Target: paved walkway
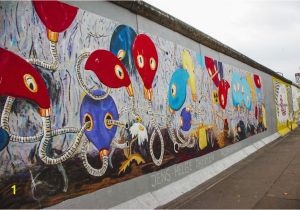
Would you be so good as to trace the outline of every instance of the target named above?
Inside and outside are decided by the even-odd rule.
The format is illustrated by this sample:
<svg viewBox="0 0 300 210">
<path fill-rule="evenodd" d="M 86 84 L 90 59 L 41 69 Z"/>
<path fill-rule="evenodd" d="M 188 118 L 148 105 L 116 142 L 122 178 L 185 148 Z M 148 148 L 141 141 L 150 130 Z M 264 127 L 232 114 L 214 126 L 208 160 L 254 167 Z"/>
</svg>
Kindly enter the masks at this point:
<svg viewBox="0 0 300 210">
<path fill-rule="evenodd" d="M 300 127 L 283 137 L 273 142 L 261 149 L 244 160 L 225 171 L 189 192 L 160 208 L 175 208 L 186 209 L 191 208 L 195 209 L 204 208 L 246 208 L 250 209 L 255 208 L 286 208 L 300 209 Z"/>
</svg>

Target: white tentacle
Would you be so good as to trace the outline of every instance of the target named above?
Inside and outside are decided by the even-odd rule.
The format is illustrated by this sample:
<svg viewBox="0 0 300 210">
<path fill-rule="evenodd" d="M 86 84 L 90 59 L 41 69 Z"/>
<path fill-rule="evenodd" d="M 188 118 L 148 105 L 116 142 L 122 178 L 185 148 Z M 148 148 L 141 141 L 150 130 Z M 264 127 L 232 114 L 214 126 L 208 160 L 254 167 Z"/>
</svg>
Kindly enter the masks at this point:
<svg viewBox="0 0 300 210">
<path fill-rule="evenodd" d="M 48 165 L 55 165 L 63 162 L 72 157 L 76 151 L 80 143 L 85 130 L 89 125 L 89 123 L 84 124 L 84 125 L 77 134 L 71 145 L 60 157 L 56 158 L 52 158 L 48 156 L 46 151 L 48 147 L 48 146 L 52 139 L 51 132 L 51 128 L 50 117 L 48 116 L 46 117 L 42 117 L 43 123 L 43 128 L 44 134 L 39 147 L 39 156 L 44 163 Z"/>
<path fill-rule="evenodd" d="M 97 176 L 99 177 L 105 174 L 106 171 L 108 167 L 108 156 L 103 156 L 102 159 L 102 167 L 100 169 L 96 169 L 91 166 L 88 161 L 87 157 L 87 153 L 89 142 L 88 140 L 84 140 L 82 145 L 81 152 L 81 158 L 83 162 L 83 164 L 89 174 L 93 176 Z"/>
<path fill-rule="evenodd" d="M 179 130 L 177 130 L 176 133 L 177 137 L 181 142 L 182 143 L 178 143 L 178 146 L 182 148 L 186 147 L 191 148 L 194 146 L 195 141 L 190 137 L 189 136 L 187 140 L 182 138 L 180 135 Z"/>
<path fill-rule="evenodd" d="M 177 154 L 178 152 L 179 144 L 177 143 L 176 136 L 175 136 L 173 128 L 172 128 L 170 120 L 171 116 L 168 116 L 166 125 L 167 129 L 167 131 L 173 143 L 174 147 L 174 150 Z"/>
<path fill-rule="evenodd" d="M 13 134 L 10 132 L 9 123 L 9 117 L 12 107 L 13 103 L 15 99 L 14 97 L 8 96 L 5 103 L 1 117 L 1 127 L 7 131 L 9 135 L 10 141 L 22 143 L 34 143 L 40 141 L 43 137 L 44 134 L 42 133 L 32 136 L 24 137 L 25 136 L 20 136 Z M 81 130 L 79 129 L 70 127 L 70 128 L 57 129 L 52 131 L 51 132 L 51 136 L 56 136 L 68 133 L 77 133 Z"/>
<path fill-rule="evenodd" d="M 9 133 L 10 137 L 10 140 L 14 142 L 25 143 L 34 143 L 40 141 L 43 137 L 44 134 L 43 133 L 35 135 L 35 136 L 26 137 L 18 136 L 14 134 Z M 76 133 L 80 132 L 80 129 L 71 127 L 69 128 L 65 128 L 53 130 L 51 131 L 51 135 L 52 137 L 68 133 Z"/>
<path fill-rule="evenodd" d="M 112 148 L 125 149 L 129 148 L 129 142 L 121 143 L 116 142 L 118 141 L 112 141 L 111 146 Z"/>
<path fill-rule="evenodd" d="M 5 104 L 2 112 L 1 119 L 1 127 L 7 131 L 8 133 L 9 131 L 9 117 L 12 107 L 13 103 L 15 99 L 14 97 L 8 96 L 5 102 Z"/>
<path fill-rule="evenodd" d="M 52 57 L 52 63 L 48 63 L 35 58 L 31 58 L 27 60 L 29 63 L 40 66 L 47 69 L 54 71 L 57 70 L 58 66 L 58 58 L 57 47 L 57 43 L 55 42 L 50 41 L 50 50 Z"/>
<path fill-rule="evenodd" d="M 153 116 L 152 107 L 152 105 L 151 101 L 148 101 L 148 111 L 150 115 L 150 122 L 151 124 L 154 128 L 154 130 L 151 135 L 150 140 L 150 154 L 153 161 L 155 165 L 159 166 L 162 164 L 164 153 L 164 142 L 162 134 Z M 158 134 L 160 140 L 161 148 L 160 157 L 157 159 L 154 154 L 153 147 L 153 145 L 156 134 Z"/>
</svg>

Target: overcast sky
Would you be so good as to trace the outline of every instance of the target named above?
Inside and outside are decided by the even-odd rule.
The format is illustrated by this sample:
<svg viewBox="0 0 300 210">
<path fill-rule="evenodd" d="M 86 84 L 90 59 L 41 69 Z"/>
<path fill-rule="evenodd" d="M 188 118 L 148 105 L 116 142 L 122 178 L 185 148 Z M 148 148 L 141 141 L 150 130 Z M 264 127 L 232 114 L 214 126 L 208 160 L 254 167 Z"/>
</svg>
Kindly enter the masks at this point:
<svg viewBox="0 0 300 210">
<path fill-rule="evenodd" d="M 145 0 L 145 1 L 187 23 L 247 56 L 277 72 L 282 72 L 285 77 L 295 82 L 294 75 L 296 72 L 300 72 L 300 1 L 268 1 L 212 0 Z"/>
</svg>

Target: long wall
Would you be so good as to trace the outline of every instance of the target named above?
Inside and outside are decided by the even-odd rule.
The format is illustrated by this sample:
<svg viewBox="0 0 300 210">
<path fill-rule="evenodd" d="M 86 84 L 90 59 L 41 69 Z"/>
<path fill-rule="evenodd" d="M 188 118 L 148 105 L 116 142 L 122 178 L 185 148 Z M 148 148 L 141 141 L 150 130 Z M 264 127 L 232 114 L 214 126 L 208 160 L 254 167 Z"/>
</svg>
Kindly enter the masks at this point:
<svg viewBox="0 0 300 210">
<path fill-rule="evenodd" d="M 291 82 L 264 67 L 248 59 L 235 59 L 229 56 L 242 55 L 231 49 L 216 51 L 217 47 L 206 41 L 198 42 L 159 24 L 159 20 L 150 20 L 112 2 L 75 2 L 61 3 L 1 2 L 0 47 L 0 110 L 1 114 L 0 143 L 0 206 L 6 208 L 37 208 L 51 206 L 66 201 L 55 207 L 74 208 L 107 208 L 159 189 L 280 131 L 283 136 L 288 132 L 289 113 L 292 108 Z M 148 5 L 144 10 L 154 9 Z"/>
</svg>

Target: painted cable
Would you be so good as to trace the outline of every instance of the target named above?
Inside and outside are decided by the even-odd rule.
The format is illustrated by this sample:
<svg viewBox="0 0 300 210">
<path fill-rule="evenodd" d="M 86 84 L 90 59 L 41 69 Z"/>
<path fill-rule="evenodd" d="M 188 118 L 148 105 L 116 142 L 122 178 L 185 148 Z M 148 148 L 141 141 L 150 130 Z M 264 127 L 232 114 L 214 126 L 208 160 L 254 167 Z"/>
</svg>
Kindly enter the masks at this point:
<svg viewBox="0 0 300 210">
<path fill-rule="evenodd" d="M 173 143 L 175 153 L 176 153 L 180 152 L 178 150 L 179 146 L 177 142 L 176 137 L 174 133 L 174 131 L 171 125 L 171 121 L 169 119 L 172 117 L 170 116 L 169 116 L 166 124 L 167 126 L 167 131 Z"/>
<path fill-rule="evenodd" d="M 12 107 L 12 106 L 15 99 L 16 98 L 8 96 L 5 103 L 1 117 L 1 127 L 7 131 L 9 135 L 10 139 L 10 141 L 22 143 L 32 143 L 40 141 L 43 137 L 43 133 L 32 136 L 26 137 L 20 136 L 10 133 L 9 124 L 9 117 Z M 69 128 L 58 129 L 51 131 L 51 136 L 55 136 L 67 133 L 78 133 L 79 131 L 79 129 L 70 127 L 72 128 Z"/>
<path fill-rule="evenodd" d="M 8 133 L 9 131 L 9 117 L 12 107 L 13 103 L 15 99 L 14 97 L 8 96 L 5 102 L 5 104 L 2 112 L 1 119 L 1 127 L 7 131 Z"/>
<path fill-rule="evenodd" d="M 178 129 L 176 132 L 177 137 L 181 142 L 181 144 L 179 144 L 179 147 L 183 148 L 185 147 L 192 148 L 194 145 L 195 141 L 192 141 L 191 143 L 192 138 L 190 137 L 189 136 L 187 140 L 182 138 L 181 135 L 183 135 Z"/>
<path fill-rule="evenodd" d="M 44 134 L 39 147 L 39 156 L 44 163 L 48 165 L 55 165 L 63 162 L 72 157 L 76 151 L 80 143 L 85 130 L 90 124 L 90 122 L 85 123 L 77 134 L 71 145 L 60 157 L 56 158 L 52 158 L 47 155 L 46 151 L 52 139 L 51 133 L 51 129 L 50 116 L 45 116 L 47 117 L 42 117 L 43 125 L 43 132 Z"/>
<path fill-rule="evenodd" d="M 152 104 L 151 101 L 148 101 L 148 112 L 150 115 L 150 122 L 151 124 L 154 128 L 154 130 L 151 135 L 150 140 L 150 154 L 153 161 L 156 166 L 160 166 L 162 163 L 163 158 L 164 154 L 164 142 L 162 134 L 153 116 L 152 108 Z M 160 140 L 161 148 L 160 157 L 157 159 L 154 154 L 153 147 L 153 145 L 156 134 L 158 134 Z"/>
<path fill-rule="evenodd" d="M 89 164 L 87 157 L 87 153 L 89 142 L 88 140 L 84 140 L 82 145 L 81 152 L 81 156 L 80 156 L 83 162 L 83 164 L 89 174 L 93 176 L 97 176 L 99 177 L 103 175 L 106 171 L 108 167 L 108 164 L 109 160 L 108 156 L 103 156 L 102 159 L 102 165 L 100 169 L 96 169 Z"/>
<path fill-rule="evenodd" d="M 24 137 L 9 133 L 10 139 L 10 140 L 14 142 L 25 143 L 34 143 L 40 141 L 43 137 L 44 134 L 43 133 L 35 135 L 35 136 Z M 52 137 L 68 133 L 77 133 L 81 130 L 77 128 L 69 127 L 71 128 L 65 128 L 53 130 L 51 130 L 51 135 Z"/>
<path fill-rule="evenodd" d="M 54 71 L 57 70 L 58 66 L 58 58 L 57 47 L 57 43 L 55 42 L 50 41 L 50 50 L 52 58 L 52 63 L 48 63 L 35 58 L 31 58 L 27 60 L 29 63 L 40 66 L 47 69 Z"/>
<path fill-rule="evenodd" d="M 112 149 L 113 148 L 124 149 L 129 148 L 129 143 L 128 142 L 122 143 L 118 143 L 117 141 L 113 140 L 111 144 Z"/>
</svg>

